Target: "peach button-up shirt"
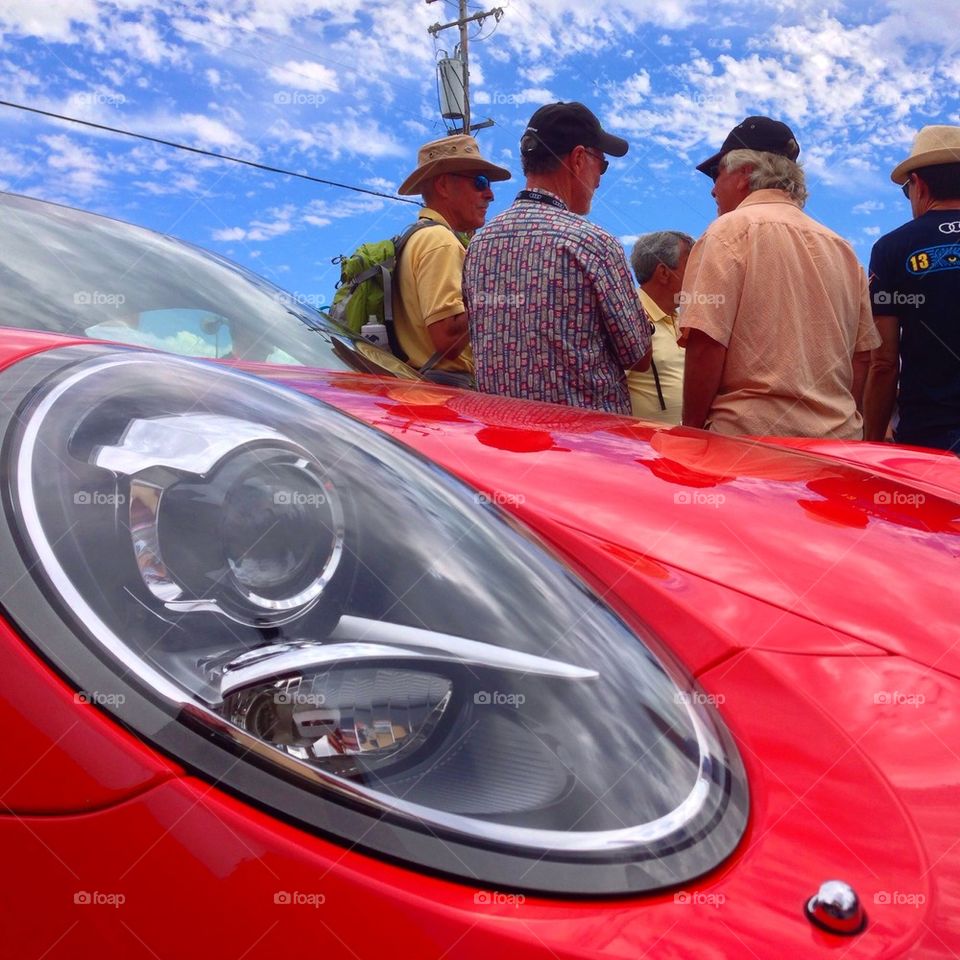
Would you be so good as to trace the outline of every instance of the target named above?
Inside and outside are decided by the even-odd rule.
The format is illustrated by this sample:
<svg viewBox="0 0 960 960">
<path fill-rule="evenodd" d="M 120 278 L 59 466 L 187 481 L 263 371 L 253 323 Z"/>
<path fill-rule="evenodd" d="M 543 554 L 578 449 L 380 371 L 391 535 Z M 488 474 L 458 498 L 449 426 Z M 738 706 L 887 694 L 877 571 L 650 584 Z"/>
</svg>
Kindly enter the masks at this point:
<svg viewBox="0 0 960 960">
<path fill-rule="evenodd" d="M 720 385 L 709 412 L 707 426 L 718 433 L 862 439 L 862 419 L 852 395 L 853 354 L 880 346 L 880 339 L 872 318 L 866 276 L 850 244 L 807 215 L 782 190 L 764 189 L 751 193 L 736 209 L 716 219 L 693 248 L 685 273 L 680 320 L 681 329 L 699 329 L 727 348 Z"/>
</svg>

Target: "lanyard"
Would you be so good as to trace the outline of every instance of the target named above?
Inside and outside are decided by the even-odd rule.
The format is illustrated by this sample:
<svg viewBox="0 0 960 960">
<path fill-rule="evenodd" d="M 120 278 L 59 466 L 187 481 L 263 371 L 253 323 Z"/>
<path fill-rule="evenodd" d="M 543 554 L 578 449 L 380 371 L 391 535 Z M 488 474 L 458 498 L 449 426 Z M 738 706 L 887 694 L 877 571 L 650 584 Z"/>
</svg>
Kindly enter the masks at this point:
<svg viewBox="0 0 960 960">
<path fill-rule="evenodd" d="M 568 210 L 567 206 L 564 202 L 553 196 L 538 191 L 524 189 L 517 194 L 517 200 L 528 200 L 548 204 L 563 210 Z"/>
</svg>

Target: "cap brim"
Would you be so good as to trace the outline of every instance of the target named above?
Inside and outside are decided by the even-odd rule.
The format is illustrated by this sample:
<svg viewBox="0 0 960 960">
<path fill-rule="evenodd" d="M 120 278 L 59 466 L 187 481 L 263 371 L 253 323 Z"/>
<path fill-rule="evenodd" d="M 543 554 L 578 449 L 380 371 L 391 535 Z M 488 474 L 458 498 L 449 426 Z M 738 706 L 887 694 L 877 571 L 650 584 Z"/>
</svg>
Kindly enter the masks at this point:
<svg viewBox="0 0 960 960">
<path fill-rule="evenodd" d="M 602 130 L 597 146 L 601 149 L 604 154 L 617 157 L 623 157 L 628 152 L 629 146 L 628 141 Z"/>
<path fill-rule="evenodd" d="M 716 153 L 706 160 L 696 166 L 696 169 L 712 179 L 715 179 L 715 175 L 718 169 L 720 161 L 724 155 L 722 150 Z"/>
<path fill-rule="evenodd" d="M 397 192 L 400 195 L 416 195 L 420 193 L 420 188 L 428 180 L 446 173 L 457 173 L 466 172 L 486 175 L 493 183 L 512 179 L 512 174 L 509 170 L 477 157 L 447 157 L 428 164 L 413 171 L 400 186 Z"/>
</svg>

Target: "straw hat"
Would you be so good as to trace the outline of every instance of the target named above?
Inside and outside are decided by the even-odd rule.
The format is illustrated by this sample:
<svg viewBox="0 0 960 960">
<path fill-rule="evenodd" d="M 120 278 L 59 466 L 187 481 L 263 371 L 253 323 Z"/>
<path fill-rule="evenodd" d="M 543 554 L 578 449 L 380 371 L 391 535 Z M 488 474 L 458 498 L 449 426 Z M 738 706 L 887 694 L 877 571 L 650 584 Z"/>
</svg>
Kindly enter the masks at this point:
<svg viewBox="0 0 960 960">
<path fill-rule="evenodd" d="M 912 171 L 925 167 L 946 164 L 960 163 L 960 126 L 940 125 L 930 125 L 922 128 L 914 139 L 910 155 L 893 169 L 891 176 L 892 182 L 903 185 Z"/>
<path fill-rule="evenodd" d="M 486 160 L 481 156 L 475 137 L 464 134 L 458 134 L 433 141 L 422 146 L 418 153 L 418 166 L 401 185 L 398 191 L 400 195 L 419 195 L 425 182 L 444 173 L 461 173 L 484 174 L 492 181 L 503 181 L 511 179 L 511 172 Z"/>
</svg>

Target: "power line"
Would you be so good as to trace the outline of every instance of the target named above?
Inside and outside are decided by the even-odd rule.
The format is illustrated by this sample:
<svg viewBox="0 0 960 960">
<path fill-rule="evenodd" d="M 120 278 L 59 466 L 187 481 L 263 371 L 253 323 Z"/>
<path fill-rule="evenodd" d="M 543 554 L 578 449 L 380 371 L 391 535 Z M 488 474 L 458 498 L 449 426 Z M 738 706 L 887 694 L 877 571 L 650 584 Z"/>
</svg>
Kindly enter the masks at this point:
<svg viewBox="0 0 960 960">
<path fill-rule="evenodd" d="M 0 105 L 36 114 L 146 141 L 214 158 L 233 162 L 255 168 L 263 171 L 277 173 L 356 192 L 420 206 L 420 202 L 402 197 L 291 171 L 175 142 L 71 117 L 0 99 Z"/>
</svg>

